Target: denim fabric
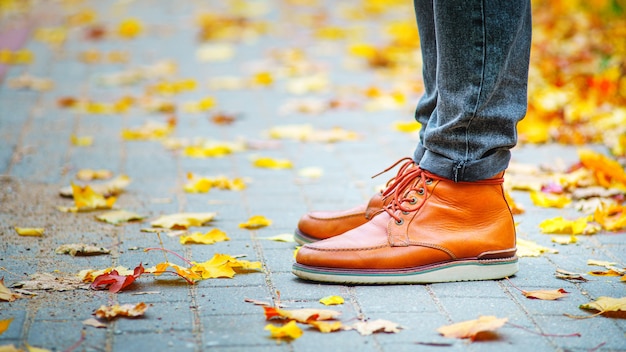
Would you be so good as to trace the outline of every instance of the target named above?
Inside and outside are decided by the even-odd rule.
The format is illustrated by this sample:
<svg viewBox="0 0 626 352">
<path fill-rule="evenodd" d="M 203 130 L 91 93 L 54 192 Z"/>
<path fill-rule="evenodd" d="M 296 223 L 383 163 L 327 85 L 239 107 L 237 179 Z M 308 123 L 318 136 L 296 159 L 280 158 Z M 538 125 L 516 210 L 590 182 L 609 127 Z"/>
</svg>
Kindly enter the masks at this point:
<svg viewBox="0 0 626 352">
<path fill-rule="evenodd" d="M 415 9 L 422 49 L 425 92 L 417 105 L 415 119 L 422 124 L 419 142 L 413 158 L 424 169 L 438 175 L 456 181 L 474 181 L 491 177 L 507 168 L 510 158 L 510 150 L 517 142 L 516 124 L 526 115 L 528 71 L 531 39 L 531 12 L 529 0 L 414 0 Z"/>
</svg>

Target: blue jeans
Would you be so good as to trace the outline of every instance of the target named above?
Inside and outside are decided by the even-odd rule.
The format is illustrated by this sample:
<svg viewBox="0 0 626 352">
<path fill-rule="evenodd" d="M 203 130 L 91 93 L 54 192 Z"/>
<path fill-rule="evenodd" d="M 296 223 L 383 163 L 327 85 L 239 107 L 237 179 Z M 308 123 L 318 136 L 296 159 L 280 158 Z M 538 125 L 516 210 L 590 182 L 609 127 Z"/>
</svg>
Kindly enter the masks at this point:
<svg viewBox="0 0 626 352">
<path fill-rule="evenodd" d="M 423 77 L 426 91 L 418 103 L 415 119 L 422 124 L 420 139 L 413 158 L 423 169 L 456 182 L 479 180 L 489 178 L 506 169 L 511 157 L 510 150 L 517 142 L 516 124 L 526 115 L 528 72 L 531 38 L 531 12 L 529 0 L 414 0 L 423 59 Z"/>
</svg>

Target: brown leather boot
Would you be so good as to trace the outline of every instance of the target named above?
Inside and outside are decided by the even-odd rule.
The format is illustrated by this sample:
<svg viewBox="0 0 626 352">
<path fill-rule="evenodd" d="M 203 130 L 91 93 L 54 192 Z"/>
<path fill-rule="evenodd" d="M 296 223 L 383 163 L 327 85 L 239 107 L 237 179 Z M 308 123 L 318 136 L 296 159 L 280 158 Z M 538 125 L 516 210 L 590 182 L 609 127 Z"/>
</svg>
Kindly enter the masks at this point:
<svg viewBox="0 0 626 352">
<path fill-rule="evenodd" d="M 294 274 L 304 279 L 327 282 L 368 284 L 401 283 L 424 283 L 497 279 L 512 275 L 518 270 L 515 244 L 516 238 L 514 222 L 503 192 L 503 173 L 490 179 L 473 182 L 454 182 L 429 173 L 417 167 L 409 170 L 395 180 L 395 192 L 390 202 L 379 215 L 362 225 L 339 236 L 303 246 L 298 252 L 293 269 Z"/>
<path fill-rule="evenodd" d="M 404 162 L 395 177 L 388 181 L 384 190 L 374 195 L 367 204 L 363 204 L 347 210 L 333 211 L 316 211 L 310 212 L 302 216 L 299 221 L 294 234 L 294 239 L 300 244 L 310 243 L 336 236 L 346 232 L 364 224 L 382 212 L 385 206 L 389 204 L 393 196 L 395 182 L 394 181 L 404 173 L 413 168 L 418 168 L 411 158 L 403 158 L 385 170 L 374 177 L 388 171 L 400 163 Z"/>
</svg>

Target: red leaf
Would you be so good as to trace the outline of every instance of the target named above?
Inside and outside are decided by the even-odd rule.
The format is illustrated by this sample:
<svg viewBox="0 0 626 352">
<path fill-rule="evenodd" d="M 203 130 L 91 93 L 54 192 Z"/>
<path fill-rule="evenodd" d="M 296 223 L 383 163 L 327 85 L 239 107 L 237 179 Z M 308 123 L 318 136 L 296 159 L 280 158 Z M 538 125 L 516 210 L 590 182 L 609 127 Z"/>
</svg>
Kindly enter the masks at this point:
<svg viewBox="0 0 626 352">
<path fill-rule="evenodd" d="M 136 279 L 144 273 L 144 268 L 141 263 L 134 269 L 134 273 L 131 275 L 119 275 L 118 270 L 113 270 L 109 273 L 103 274 L 96 277 L 90 287 L 93 289 L 97 289 L 99 290 L 108 288 L 109 292 L 116 293 L 127 287 L 133 283 Z"/>
</svg>

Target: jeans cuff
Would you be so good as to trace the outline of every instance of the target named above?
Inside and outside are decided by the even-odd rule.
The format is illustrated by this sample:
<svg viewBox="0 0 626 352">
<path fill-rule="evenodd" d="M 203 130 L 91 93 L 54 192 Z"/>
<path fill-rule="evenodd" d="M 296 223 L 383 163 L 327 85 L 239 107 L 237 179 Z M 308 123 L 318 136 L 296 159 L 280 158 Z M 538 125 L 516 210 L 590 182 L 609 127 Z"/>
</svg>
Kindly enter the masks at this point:
<svg viewBox="0 0 626 352">
<path fill-rule="evenodd" d="M 422 147 L 418 146 L 415 151 L 414 156 L 414 160 L 419 163 L 420 168 L 437 175 L 456 182 L 468 182 L 481 180 L 490 178 L 507 168 L 511 157 L 511 152 L 507 149 L 500 149 L 483 158 L 477 160 L 459 161 L 449 159 L 442 155 L 426 150 Z"/>
</svg>

